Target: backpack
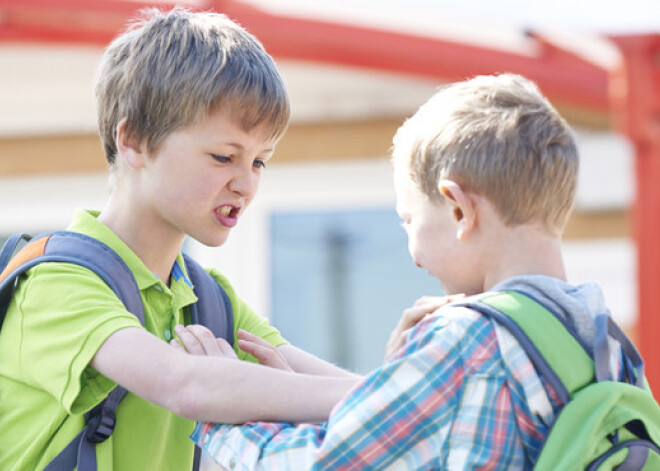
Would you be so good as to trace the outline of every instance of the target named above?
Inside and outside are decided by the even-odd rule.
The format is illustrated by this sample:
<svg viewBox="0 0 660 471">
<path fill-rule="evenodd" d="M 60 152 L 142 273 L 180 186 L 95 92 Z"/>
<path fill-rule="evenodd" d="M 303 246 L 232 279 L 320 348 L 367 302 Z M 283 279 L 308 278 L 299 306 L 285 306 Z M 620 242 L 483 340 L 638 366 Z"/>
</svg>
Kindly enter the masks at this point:
<svg viewBox="0 0 660 471">
<path fill-rule="evenodd" d="M 66 231 L 59 231 L 40 235 L 32 239 L 28 234 L 15 234 L 8 239 L 0 252 L 0 329 L 20 276 L 35 265 L 46 262 L 64 262 L 78 264 L 96 273 L 114 292 L 124 304 L 126 308 L 144 324 L 144 315 L 141 295 L 133 274 L 118 254 L 105 244 L 84 234 Z M 128 392 L 120 386 L 116 386 L 103 401 L 86 414 L 86 426 L 44 470 L 49 471 L 72 470 L 77 466 L 78 471 L 96 470 L 96 444 L 103 442 L 112 434 L 115 424 L 115 410 Z M 223 338 L 233 345 L 233 318 L 230 300 L 220 285 L 200 265 L 187 255 L 183 254 L 185 265 L 198 301 L 190 306 L 191 321 L 205 326 L 214 332 L 215 336 Z M 195 446 L 194 471 L 199 468 L 200 450 Z M 16 249 L 23 241 L 28 242 L 16 253 Z"/>
<path fill-rule="evenodd" d="M 643 362 L 636 348 L 606 312 L 596 317 L 596 338 L 593 346 L 586 345 L 564 318 L 525 294 L 514 291 L 502 291 L 479 296 L 457 304 L 474 309 L 507 327 L 524 349 L 538 372 L 557 393 L 562 405 L 551 428 L 534 468 L 539 471 L 554 470 L 660 470 L 660 408 L 650 392 L 643 373 Z M 622 377 L 617 380 L 611 377 L 609 366 L 610 352 L 608 334 L 621 344 Z"/>
</svg>

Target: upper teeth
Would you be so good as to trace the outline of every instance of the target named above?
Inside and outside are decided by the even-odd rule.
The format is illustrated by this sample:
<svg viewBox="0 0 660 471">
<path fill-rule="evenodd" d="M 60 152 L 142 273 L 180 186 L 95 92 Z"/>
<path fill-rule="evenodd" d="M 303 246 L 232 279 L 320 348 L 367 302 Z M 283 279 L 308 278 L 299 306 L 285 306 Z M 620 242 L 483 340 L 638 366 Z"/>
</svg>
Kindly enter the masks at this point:
<svg viewBox="0 0 660 471">
<path fill-rule="evenodd" d="M 217 212 L 221 215 L 227 217 L 231 212 L 233 208 L 230 206 L 221 206 Z"/>
</svg>

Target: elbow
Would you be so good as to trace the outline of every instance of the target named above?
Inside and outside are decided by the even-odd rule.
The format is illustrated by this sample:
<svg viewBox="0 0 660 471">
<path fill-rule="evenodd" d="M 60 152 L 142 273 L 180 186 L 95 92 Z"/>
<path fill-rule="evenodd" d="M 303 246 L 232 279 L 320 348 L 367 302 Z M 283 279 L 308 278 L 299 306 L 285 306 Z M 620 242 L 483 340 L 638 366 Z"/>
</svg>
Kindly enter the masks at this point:
<svg viewBox="0 0 660 471">
<path fill-rule="evenodd" d="M 197 420 L 200 414 L 202 398 L 200 396 L 199 386 L 196 379 L 198 375 L 195 374 L 196 367 L 189 357 L 184 354 L 177 358 L 177 361 L 170 365 L 170 370 L 163 382 L 160 385 L 160 395 L 163 399 L 162 406 L 181 417 L 190 420 Z"/>
<path fill-rule="evenodd" d="M 240 410 L 241 395 L 224 388 L 234 384 L 225 377 L 225 381 L 219 382 L 211 380 L 208 376 L 217 368 L 212 368 L 215 362 L 208 357 L 190 357 L 185 360 L 193 360 L 180 370 L 180 373 L 171 375 L 171 380 L 168 386 L 168 402 L 166 406 L 171 411 L 184 419 L 202 421 L 213 421 L 225 423 L 240 423 L 244 421 L 244 417 L 240 417 Z"/>
<path fill-rule="evenodd" d="M 191 390 L 193 389 L 186 385 L 182 385 L 171 396 L 172 399 L 168 408 L 173 412 L 184 419 L 193 420 L 204 420 L 204 409 L 201 403 L 200 397 Z"/>
</svg>

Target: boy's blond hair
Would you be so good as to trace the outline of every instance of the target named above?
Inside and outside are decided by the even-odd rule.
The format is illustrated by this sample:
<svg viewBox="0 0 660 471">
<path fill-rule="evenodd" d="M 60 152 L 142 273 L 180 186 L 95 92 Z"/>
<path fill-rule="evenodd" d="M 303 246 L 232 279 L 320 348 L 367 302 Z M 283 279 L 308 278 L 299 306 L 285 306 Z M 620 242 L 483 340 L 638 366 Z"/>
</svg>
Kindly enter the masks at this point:
<svg viewBox="0 0 660 471">
<path fill-rule="evenodd" d="M 579 161 L 574 135 L 568 125 L 541 94 L 535 84 L 520 76 L 505 74 L 497 76 L 481 76 L 443 88 L 402 125 L 394 139 L 393 157 L 404 161 L 408 166 L 411 178 L 423 193 L 436 202 L 441 199 L 438 187 L 439 180 L 448 179 L 455 181 L 465 189 L 476 193 L 488 199 L 506 224 L 540 223 L 555 235 L 561 234 L 568 218 L 574 198 Z"/>
<path fill-rule="evenodd" d="M 224 15 L 212 13 L 195 13 L 180 9 L 164 12 L 154 9 L 141 11 L 141 16 L 107 48 L 98 72 L 96 92 L 99 129 L 107 161 L 112 165 L 116 155 L 116 131 L 118 123 L 126 118 L 125 130 L 128 136 L 146 144 L 148 151 L 155 151 L 166 136 L 178 128 L 192 124 L 200 117 L 220 109 L 226 111 L 229 117 L 246 132 L 258 127 L 268 139 L 280 137 L 288 125 L 290 110 L 287 91 L 273 61 L 258 40 Z"/>
</svg>

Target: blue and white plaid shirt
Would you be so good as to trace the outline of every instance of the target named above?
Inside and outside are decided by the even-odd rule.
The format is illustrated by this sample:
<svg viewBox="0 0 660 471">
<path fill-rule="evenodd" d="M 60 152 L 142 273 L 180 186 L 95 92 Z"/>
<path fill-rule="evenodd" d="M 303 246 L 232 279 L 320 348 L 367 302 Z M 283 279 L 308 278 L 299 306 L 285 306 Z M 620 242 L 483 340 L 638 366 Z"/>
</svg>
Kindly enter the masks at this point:
<svg viewBox="0 0 660 471">
<path fill-rule="evenodd" d="M 240 426 L 205 423 L 198 424 L 191 438 L 223 468 L 245 470 L 340 470 L 478 469 L 491 470 L 531 469 L 553 420 L 558 401 L 552 392 L 550 398 L 527 355 L 506 328 L 468 308 L 448 307 L 419 323 L 413 330 L 407 343 L 393 358 L 364 378 L 334 409 L 327 424 L 250 423 Z"/>
</svg>

